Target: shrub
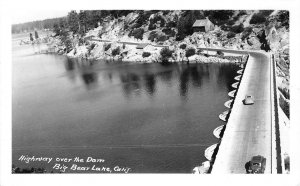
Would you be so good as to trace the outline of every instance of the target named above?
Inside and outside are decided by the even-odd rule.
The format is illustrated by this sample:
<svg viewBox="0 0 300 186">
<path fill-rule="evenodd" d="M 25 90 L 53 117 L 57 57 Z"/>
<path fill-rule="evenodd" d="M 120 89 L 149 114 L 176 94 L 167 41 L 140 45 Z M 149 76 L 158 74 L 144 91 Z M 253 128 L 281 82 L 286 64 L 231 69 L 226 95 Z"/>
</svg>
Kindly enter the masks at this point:
<svg viewBox="0 0 300 186">
<path fill-rule="evenodd" d="M 78 43 L 79 46 L 81 46 L 85 44 L 86 43 L 88 42 L 84 42 L 86 41 L 82 38 L 79 38 Z"/>
<path fill-rule="evenodd" d="M 151 11 L 138 11 L 139 14 L 133 27 L 134 28 L 139 28 L 146 23 L 147 23 L 148 20 L 152 13 Z"/>
<path fill-rule="evenodd" d="M 286 27 L 288 30 L 289 26 L 289 11 L 279 11 L 278 14 L 278 21 L 281 22 L 281 25 Z"/>
<path fill-rule="evenodd" d="M 126 30 L 129 28 L 129 24 L 124 24 L 124 25 L 123 29 Z"/>
<path fill-rule="evenodd" d="M 172 57 L 172 55 L 174 51 L 170 50 L 168 47 L 164 47 L 166 48 L 161 49 L 160 54 L 161 57 L 163 62 L 168 62 L 168 58 Z"/>
<path fill-rule="evenodd" d="M 259 24 L 264 23 L 267 19 L 267 17 L 274 11 L 272 10 L 261 10 L 260 12 L 253 15 L 250 21 L 250 24 Z"/>
<path fill-rule="evenodd" d="M 148 40 L 152 41 L 153 42 L 158 36 L 157 32 L 153 31 L 151 31 L 149 35 Z"/>
<path fill-rule="evenodd" d="M 167 40 L 168 38 L 168 37 L 164 35 L 160 35 L 159 37 L 158 35 L 157 41 L 159 42 L 163 42 Z"/>
<path fill-rule="evenodd" d="M 286 99 L 290 99 L 290 94 L 288 89 L 286 88 L 278 87 L 278 88 L 283 95 Z"/>
<path fill-rule="evenodd" d="M 204 51 L 202 49 L 198 49 L 196 53 L 198 55 L 199 55 Z"/>
<path fill-rule="evenodd" d="M 264 16 L 267 17 L 275 10 L 260 10 L 260 12 L 259 13 Z"/>
<path fill-rule="evenodd" d="M 100 30 L 97 35 L 99 38 L 102 38 L 102 36 L 105 32 L 106 31 Z"/>
<path fill-rule="evenodd" d="M 212 11 L 212 16 L 214 19 L 223 20 L 228 20 L 234 13 L 234 11 L 232 10 L 214 10 L 216 11 Z"/>
<path fill-rule="evenodd" d="M 69 39 L 67 39 L 63 42 L 66 48 L 66 52 L 69 53 L 73 48 L 72 41 Z"/>
<path fill-rule="evenodd" d="M 159 15 L 155 15 L 157 16 L 154 16 L 154 18 L 150 19 L 150 23 L 148 29 L 151 30 L 155 29 L 157 27 L 153 24 L 156 24 L 159 20 L 160 22 L 160 27 L 164 27 L 165 26 L 165 22 L 164 18 Z"/>
<path fill-rule="evenodd" d="M 215 53 L 220 56 L 224 56 L 224 53 L 221 51 L 219 50 Z"/>
<path fill-rule="evenodd" d="M 237 16 L 240 17 L 238 16 L 246 15 L 247 14 L 246 10 L 240 10 Z"/>
<path fill-rule="evenodd" d="M 156 38 L 157 43 L 158 42 L 162 42 L 166 41 L 169 37 L 165 35 L 161 35 L 156 32 L 157 31 L 153 31 L 151 32 L 150 33 L 148 39 L 149 40 L 153 42 Z"/>
<path fill-rule="evenodd" d="M 229 39 L 235 37 L 235 33 L 234 33 L 230 31 L 229 33 L 228 31 L 227 38 Z"/>
<path fill-rule="evenodd" d="M 152 54 L 148 52 L 143 52 L 142 56 L 143 58 L 148 57 Z"/>
<path fill-rule="evenodd" d="M 252 32 L 253 28 L 252 30 L 252 27 L 246 27 L 243 32 L 241 38 L 243 40 L 247 38 L 248 36 L 249 38 L 249 36 Z"/>
<path fill-rule="evenodd" d="M 228 23 L 226 24 L 231 26 L 235 24 L 235 21 L 234 20 L 230 20 L 227 22 Z"/>
<path fill-rule="evenodd" d="M 149 24 L 148 29 L 148 30 L 152 30 L 156 29 L 156 25 L 154 24 Z"/>
<path fill-rule="evenodd" d="M 88 48 L 88 53 L 90 54 L 91 51 L 95 48 L 96 44 L 94 43 L 92 43 Z"/>
<path fill-rule="evenodd" d="M 187 45 L 186 44 L 181 44 L 179 47 L 179 48 L 184 50 L 184 48 L 185 50 Z"/>
<path fill-rule="evenodd" d="M 110 49 L 111 45 L 111 43 L 107 44 L 105 44 L 104 49 L 106 51 Z"/>
<path fill-rule="evenodd" d="M 115 56 L 120 54 L 120 47 L 118 47 L 112 50 L 112 56 Z"/>
<path fill-rule="evenodd" d="M 236 33 L 240 33 L 244 31 L 244 27 L 243 24 L 239 24 L 241 25 L 233 26 L 231 27 L 230 31 Z"/>
<path fill-rule="evenodd" d="M 210 20 L 216 25 L 221 25 L 227 23 L 229 19 L 233 16 L 234 12 L 233 10 L 207 10 L 209 11 L 204 11 L 204 16 L 209 17 Z"/>
<path fill-rule="evenodd" d="M 168 28 L 175 28 L 177 25 L 175 21 L 171 21 L 167 23 L 166 26 Z"/>
<path fill-rule="evenodd" d="M 251 19 L 250 22 L 250 24 L 257 24 L 264 23 L 266 20 L 266 18 L 259 14 L 254 14 Z"/>
<path fill-rule="evenodd" d="M 177 34 L 175 39 L 177 40 L 175 41 L 182 41 L 185 37 L 185 35 L 183 34 L 178 33 L 179 34 Z"/>
<path fill-rule="evenodd" d="M 161 31 L 163 32 L 167 35 L 172 36 L 170 37 L 174 37 L 176 33 L 175 31 L 170 28 L 165 28 Z"/>
<path fill-rule="evenodd" d="M 144 29 L 142 28 L 138 28 L 133 30 L 129 33 L 129 37 L 132 36 L 137 39 L 143 40 L 141 39 L 143 39 Z"/>
<path fill-rule="evenodd" d="M 230 26 L 222 25 L 221 24 L 220 28 L 225 31 L 229 31 L 230 30 Z"/>
<path fill-rule="evenodd" d="M 282 109 L 288 118 L 290 118 L 290 107 L 289 102 L 285 101 L 285 99 L 281 96 L 283 95 L 280 95 L 279 100 L 279 104 Z"/>
<path fill-rule="evenodd" d="M 195 55 L 195 51 L 196 52 L 194 48 L 188 48 L 186 51 L 186 57 L 189 57 Z"/>
<path fill-rule="evenodd" d="M 171 10 L 166 10 L 162 11 L 163 13 L 163 15 L 167 15 L 170 11 Z"/>
<path fill-rule="evenodd" d="M 134 23 L 131 27 L 131 30 L 140 28 L 141 26 L 142 28 L 142 25 L 138 23 Z"/>
</svg>

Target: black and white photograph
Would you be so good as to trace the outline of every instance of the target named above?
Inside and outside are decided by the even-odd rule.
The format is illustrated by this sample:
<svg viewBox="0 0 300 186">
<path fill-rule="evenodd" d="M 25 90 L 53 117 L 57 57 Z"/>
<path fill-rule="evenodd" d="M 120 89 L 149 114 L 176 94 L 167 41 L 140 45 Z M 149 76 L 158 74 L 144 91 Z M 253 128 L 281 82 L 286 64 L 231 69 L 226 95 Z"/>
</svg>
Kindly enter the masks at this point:
<svg viewBox="0 0 300 186">
<path fill-rule="evenodd" d="M 297 167 L 293 160 L 294 145 L 292 131 L 294 114 L 290 93 L 292 83 L 290 65 L 298 61 L 290 55 L 295 49 L 292 44 L 293 9 L 284 7 L 234 8 L 204 8 L 191 5 L 189 9 L 179 7 L 175 9 L 169 8 L 104 8 L 95 5 L 94 8 L 78 8 L 52 9 L 29 11 L 24 10 L 11 17 L 8 40 L 10 41 L 9 65 L 11 69 L 8 76 L 1 76 L 1 84 L 9 78 L 10 96 L 10 107 L 1 106 L 1 111 L 10 108 L 8 120 L 1 119 L 1 125 L 8 126 L 10 143 L 2 141 L 8 149 L 10 159 L 5 169 L 12 177 L 35 175 L 96 175 L 100 176 L 125 174 L 136 175 L 212 175 L 252 175 L 251 179 L 256 179 L 255 174 L 266 175 L 280 175 L 285 178 L 294 176 L 292 167 Z M 286 182 L 286 185 L 295 185 L 299 182 Z M 8 61 L 0 60 L 1 65 Z M 1 95 L 1 101 L 7 99 Z"/>
</svg>

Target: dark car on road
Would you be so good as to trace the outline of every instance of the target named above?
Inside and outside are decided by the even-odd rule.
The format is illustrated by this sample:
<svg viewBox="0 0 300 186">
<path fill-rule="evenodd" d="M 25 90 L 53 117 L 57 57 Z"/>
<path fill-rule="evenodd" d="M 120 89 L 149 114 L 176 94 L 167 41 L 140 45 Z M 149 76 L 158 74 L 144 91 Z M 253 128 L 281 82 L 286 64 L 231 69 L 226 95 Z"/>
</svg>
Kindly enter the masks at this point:
<svg viewBox="0 0 300 186">
<path fill-rule="evenodd" d="M 254 100 L 253 96 L 249 95 L 246 95 L 244 101 L 243 99 L 243 104 L 246 105 L 250 105 L 254 104 Z"/>
<path fill-rule="evenodd" d="M 258 155 L 257 156 L 253 156 L 250 162 L 249 171 L 249 173 L 256 174 L 263 174 L 265 170 L 266 162 L 266 158 L 262 156 Z"/>
</svg>

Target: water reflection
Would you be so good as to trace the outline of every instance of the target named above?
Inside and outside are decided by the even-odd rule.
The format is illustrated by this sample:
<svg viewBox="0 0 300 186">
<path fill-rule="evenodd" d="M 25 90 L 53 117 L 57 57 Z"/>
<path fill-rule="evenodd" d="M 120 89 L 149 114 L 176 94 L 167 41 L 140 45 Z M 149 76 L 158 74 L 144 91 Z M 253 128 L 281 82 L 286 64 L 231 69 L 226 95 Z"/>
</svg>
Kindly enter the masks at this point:
<svg viewBox="0 0 300 186">
<path fill-rule="evenodd" d="M 76 73 L 74 72 L 75 66 L 74 61 L 69 58 L 67 58 L 64 62 L 64 66 L 67 73 L 67 78 L 68 76 L 70 80 L 74 82 L 76 77 Z"/>
<path fill-rule="evenodd" d="M 186 98 L 186 96 L 188 92 L 188 88 L 189 74 L 189 66 L 186 67 L 186 68 L 182 70 L 180 74 L 180 79 L 179 92 L 181 96 L 181 97 Z"/>
<path fill-rule="evenodd" d="M 231 86 L 233 84 L 231 83 L 235 76 L 237 76 L 237 73 L 236 73 L 239 68 L 238 65 L 234 64 L 220 64 L 218 70 L 217 76 L 218 75 L 217 83 L 220 88 L 225 84 L 228 92 L 229 91 L 233 89 Z"/>
<path fill-rule="evenodd" d="M 209 80 L 217 81 L 218 87 L 226 86 L 229 91 L 231 88 L 231 80 L 236 76 L 237 65 L 231 64 L 192 64 L 188 65 L 182 64 L 154 65 L 156 64 L 138 65 L 132 66 L 124 63 L 118 64 L 102 63 L 98 61 L 94 61 L 82 59 L 74 59 L 66 58 L 64 66 L 70 80 L 74 81 L 77 73 L 88 90 L 95 87 L 100 83 L 98 79 L 100 75 L 103 84 L 112 85 L 118 81 L 121 85 L 122 93 L 126 99 L 132 96 L 140 96 L 144 91 L 149 97 L 154 97 L 157 90 L 157 81 L 161 80 L 168 87 L 172 88 L 172 81 L 174 81 L 174 76 L 179 77 L 178 86 L 178 90 L 180 97 L 186 100 L 190 87 L 201 88 L 204 82 L 211 81 Z M 113 82 L 114 77 L 120 77 Z"/>
<path fill-rule="evenodd" d="M 108 72 L 106 75 L 106 80 L 107 78 L 110 82 L 111 84 L 113 81 L 113 76 L 112 72 Z"/>
<path fill-rule="evenodd" d="M 209 77 L 209 69 L 207 65 L 202 65 L 200 66 L 199 65 L 191 67 L 190 71 L 191 71 L 192 82 L 193 86 L 200 88 L 202 85 L 204 76 L 205 77 Z"/>
<path fill-rule="evenodd" d="M 157 74 L 163 82 L 169 86 L 171 86 L 171 82 L 173 77 L 173 71 L 175 70 L 171 69 L 170 70 L 164 71 Z"/>
<path fill-rule="evenodd" d="M 97 76 L 96 74 L 92 72 L 88 72 L 87 70 L 87 72 L 83 71 L 82 74 L 82 78 L 84 82 L 86 85 L 86 86 L 90 86 L 91 85 L 97 81 Z"/>
<path fill-rule="evenodd" d="M 72 71 L 76 68 L 75 67 L 73 60 L 69 58 L 66 58 L 65 62 L 64 60 L 65 68 L 67 71 Z"/>
<path fill-rule="evenodd" d="M 74 81 L 76 74 L 75 70 L 78 69 L 79 73 L 80 76 L 85 86 L 88 90 L 92 88 L 96 87 L 98 78 L 97 74 L 94 69 L 94 67 L 95 61 L 82 59 L 80 58 L 76 59 L 66 58 L 66 59 L 64 62 L 64 66 L 67 73 L 67 75 L 70 79 L 70 80 Z"/>
<path fill-rule="evenodd" d="M 145 74 L 144 76 L 145 86 L 146 92 L 151 96 L 153 96 L 156 90 L 156 82 L 155 75 L 153 74 Z"/>
<path fill-rule="evenodd" d="M 180 82 L 179 87 L 179 92 L 181 96 L 185 99 L 187 97 L 189 89 L 189 85 L 190 85 L 196 88 L 201 88 L 201 87 L 203 83 L 203 79 L 206 79 L 206 81 L 209 81 L 210 75 L 210 70 L 208 65 L 204 64 L 199 65 L 195 64 L 196 65 L 189 65 L 180 67 L 179 70 L 180 73 L 179 78 Z"/>
<path fill-rule="evenodd" d="M 81 74 L 82 79 L 87 89 L 94 88 L 97 84 L 97 77 L 98 77 L 93 68 L 94 63 L 93 61 L 83 60 L 79 59 L 78 63 L 79 67 L 79 70 Z"/>
<path fill-rule="evenodd" d="M 123 92 L 125 96 L 125 97 L 129 98 L 130 96 L 133 92 L 137 95 L 140 95 L 141 89 L 140 78 L 137 74 L 133 73 L 127 73 L 125 74 L 120 74 L 120 81 L 122 82 L 122 86 Z"/>
</svg>

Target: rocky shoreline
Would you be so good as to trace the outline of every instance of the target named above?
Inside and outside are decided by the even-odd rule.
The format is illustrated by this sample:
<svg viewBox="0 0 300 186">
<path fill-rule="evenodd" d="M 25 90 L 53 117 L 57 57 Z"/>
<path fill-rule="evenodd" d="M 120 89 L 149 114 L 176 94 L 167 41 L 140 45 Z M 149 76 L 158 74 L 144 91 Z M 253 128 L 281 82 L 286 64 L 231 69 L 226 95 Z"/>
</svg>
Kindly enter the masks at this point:
<svg viewBox="0 0 300 186">
<path fill-rule="evenodd" d="M 120 42 L 113 41 L 111 42 L 87 41 L 84 45 L 80 45 L 76 39 L 73 40 L 73 49 L 67 53 L 65 46 L 61 42 L 59 38 L 49 38 L 44 40 L 50 41 L 48 45 L 52 48 L 54 52 L 61 55 L 65 55 L 71 58 L 81 58 L 98 60 L 113 61 L 133 62 L 144 63 L 153 63 L 162 62 L 162 57 L 160 53 L 163 48 L 166 48 L 172 52 L 171 56 L 168 58 L 168 62 L 195 63 L 240 63 L 243 57 L 242 55 L 226 55 L 220 50 L 216 52 L 206 52 L 200 49 L 197 49 L 197 46 L 193 45 L 187 45 L 186 43 L 182 43 L 175 45 L 161 47 L 163 46 L 158 47 L 153 44 L 149 43 L 124 44 L 128 41 Z M 187 57 L 187 50 L 194 51 Z M 138 48 L 139 45 L 145 45 L 145 48 Z M 181 48 L 182 44 L 187 46 L 185 48 Z"/>
</svg>

